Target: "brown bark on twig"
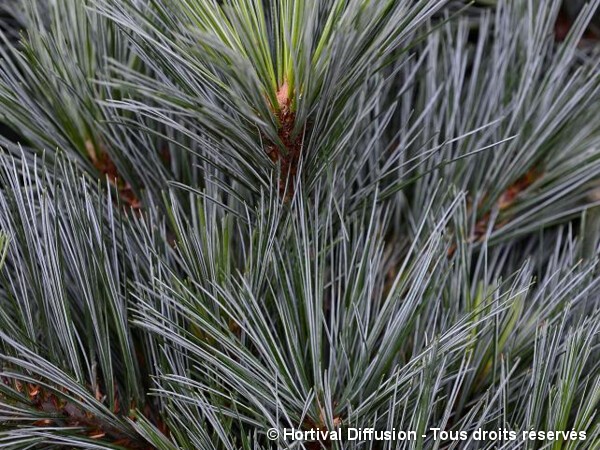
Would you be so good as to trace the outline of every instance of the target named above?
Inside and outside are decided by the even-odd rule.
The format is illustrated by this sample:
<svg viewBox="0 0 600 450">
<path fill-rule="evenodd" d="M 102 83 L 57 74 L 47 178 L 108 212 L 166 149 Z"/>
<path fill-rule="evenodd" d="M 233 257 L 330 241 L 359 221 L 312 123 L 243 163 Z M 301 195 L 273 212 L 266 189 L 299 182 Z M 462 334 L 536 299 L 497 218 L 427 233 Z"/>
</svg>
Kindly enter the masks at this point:
<svg viewBox="0 0 600 450">
<path fill-rule="evenodd" d="M 278 104 L 275 113 L 279 124 L 278 133 L 278 137 L 283 144 L 283 148 L 275 142 L 267 142 L 266 148 L 266 152 L 271 160 L 275 163 L 279 163 L 281 168 L 279 187 L 280 195 L 289 200 L 293 195 L 295 183 L 298 175 L 298 168 L 302 151 L 302 137 L 294 134 L 296 115 L 292 109 L 292 94 L 289 89 L 288 83 L 284 82 L 277 92 L 277 100 Z"/>
<path fill-rule="evenodd" d="M 84 411 L 78 404 L 72 402 L 65 398 L 45 389 L 41 386 L 33 384 L 24 384 L 15 379 L 12 383 L 7 377 L 2 377 L 3 383 L 14 388 L 20 393 L 26 395 L 34 409 L 47 416 L 33 423 L 33 425 L 40 428 L 62 426 L 77 428 L 81 428 L 82 436 L 114 445 L 118 445 L 128 450 L 155 450 L 154 446 L 144 441 L 141 437 L 137 438 L 115 427 L 88 411 Z M 168 437 L 169 432 L 167 427 L 157 414 L 147 404 L 143 412 L 144 416 L 157 426 L 160 431 Z M 126 417 L 121 410 L 120 403 L 116 400 L 112 413 Z M 103 402 L 106 398 L 97 387 L 94 396 L 99 401 Z M 136 421 L 135 416 L 128 415 L 129 419 Z M 130 410 L 126 414 L 135 409 L 135 405 L 131 405 Z"/>
<path fill-rule="evenodd" d="M 102 148 L 96 148 L 90 139 L 85 144 L 86 150 L 93 164 L 100 173 L 108 177 L 109 181 L 117 190 L 122 201 L 133 210 L 139 210 L 141 207 L 141 203 L 135 194 L 131 186 L 119 175 L 118 170 L 115 164 L 111 159 L 106 150 Z"/>
<path fill-rule="evenodd" d="M 326 417 L 324 408 L 319 405 L 319 420 L 316 422 L 310 418 L 307 418 L 302 425 L 304 430 L 320 430 L 327 431 L 325 430 L 333 431 L 328 428 L 326 424 Z M 304 443 L 307 450 L 322 450 L 323 448 L 327 449 L 331 448 L 332 444 L 331 440 L 328 439 Z M 342 426 L 343 422 L 341 415 L 336 415 L 333 420 L 333 424 L 334 428 L 338 428 Z M 334 402 L 334 407 L 336 406 Z"/>
<path fill-rule="evenodd" d="M 496 203 L 499 212 L 505 211 L 514 205 L 519 195 L 533 184 L 537 180 L 543 175 L 537 168 L 531 168 L 528 172 L 518 179 L 512 184 L 501 194 Z M 469 242 L 480 242 L 486 234 L 489 227 L 491 213 L 487 212 L 476 223 L 472 233 L 469 238 Z M 493 225 L 494 230 L 499 229 L 509 221 L 506 219 Z M 448 256 L 451 257 L 456 250 L 457 246 L 453 244 L 448 251 Z"/>
</svg>

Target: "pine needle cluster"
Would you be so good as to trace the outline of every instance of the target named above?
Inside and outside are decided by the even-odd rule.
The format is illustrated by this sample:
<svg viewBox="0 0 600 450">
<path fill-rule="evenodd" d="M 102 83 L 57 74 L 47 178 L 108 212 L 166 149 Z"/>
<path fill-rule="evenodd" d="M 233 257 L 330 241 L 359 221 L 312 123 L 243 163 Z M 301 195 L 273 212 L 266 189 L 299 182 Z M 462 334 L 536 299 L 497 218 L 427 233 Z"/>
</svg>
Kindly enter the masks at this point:
<svg viewBox="0 0 600 450">
<path fill-rule="evenodd" d="M 600 448 L 600 266 L 600 47 L 593 23 L 600 0 L 585 3 L 559 36 L 557 25 L 565 13 L 559 0 L 476 1 L 382 0 L 15 0 L 3 3 L 0 42 L 0 449 L 224 450 L 281 448 L 332 449 L 515 449 L 592 450 Z M 288 439 L 284 430 L 345 430 L 352 428 L 414 432 L 415 439 L 372 440 Z"/>
</svg>

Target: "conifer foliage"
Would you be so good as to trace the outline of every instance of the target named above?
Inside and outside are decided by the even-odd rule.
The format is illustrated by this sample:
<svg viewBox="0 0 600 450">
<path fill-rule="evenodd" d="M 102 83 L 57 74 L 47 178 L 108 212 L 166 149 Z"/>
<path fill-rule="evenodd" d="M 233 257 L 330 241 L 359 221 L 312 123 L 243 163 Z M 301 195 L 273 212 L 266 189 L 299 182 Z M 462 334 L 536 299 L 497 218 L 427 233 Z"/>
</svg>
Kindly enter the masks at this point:
<svg viewBox="0 0 600 450">
<path fill-rule="evenodd" d="M 588 1 L 558 37 L 556 26 L 564 15 L 560 1 L 290 0 L 16 0 L 0 4 L 11 20 L 0 27 L 0 191 L 0 447 L 7 449 L 223 450 L 280 448 L 455 449 L 600 449 L 600 264 L 600 45 L 592 22 L 600 0 Z M 415 431 L 415 439 L 383 441 L 285 438 L 284 429 L 333 431 L 351 428 Z M 530 430 L 576 432 L 569 439 L 522 438 Z M 518 438 L 477 438 L 477 431 L 513 431 Z M 442 439 L 433 429 L 452 431 L 456 439 Z"/>
</svg>

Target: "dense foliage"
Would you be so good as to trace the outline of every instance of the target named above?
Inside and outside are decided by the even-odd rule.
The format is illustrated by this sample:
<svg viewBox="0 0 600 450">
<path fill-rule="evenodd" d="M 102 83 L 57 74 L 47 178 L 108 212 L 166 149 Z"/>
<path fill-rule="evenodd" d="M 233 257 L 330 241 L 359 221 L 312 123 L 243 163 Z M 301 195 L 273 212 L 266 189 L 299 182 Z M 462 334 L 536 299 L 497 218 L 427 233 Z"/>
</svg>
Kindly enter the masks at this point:
<svg viewBox="0 0 600 450">
<path fill-rule="evenodd" d="M 562 2 L 533 0 L 463 2 L 415 0 L 202 0 L 21 0 L 8 6 L 12 25 L 0 27 L 0 121 L 7 130 L 0 139 L 0 443 L 2 449 L 110 449 L 133 450 L 301 448 L 495 449 L 600 449 L 600 300 L 600 83 L 598 38 L 588 26 L 600 4 L 598 0 L 583 6 L 564 37 L 555 34 Z M 333 430 L 339 427 L 414 430 L 418 438 L 410 441 L 293 442 L 267 439 L 267 429 Z M 586 439 L 521 440 L 527 430 L 581 432 Z M 474 439 L 476 429 L 515 431 L 518 440 Z M 431 428 L 468 432 L 466 441 L 436 439 Z"/>
</svg>

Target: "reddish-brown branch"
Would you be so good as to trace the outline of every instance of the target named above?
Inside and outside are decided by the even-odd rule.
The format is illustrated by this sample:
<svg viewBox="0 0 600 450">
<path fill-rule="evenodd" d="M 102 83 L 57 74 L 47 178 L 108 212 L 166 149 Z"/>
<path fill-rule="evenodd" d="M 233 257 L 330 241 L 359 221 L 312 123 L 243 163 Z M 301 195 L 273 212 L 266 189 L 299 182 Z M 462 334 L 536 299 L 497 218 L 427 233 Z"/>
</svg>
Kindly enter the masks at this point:
<svg viewBox="0 0 600 450">
<path fill-rule="evenodd" d="M 531 168 L 528 172 L 518 179 L 502 193 L 496 203 L 499 212 L 503 212 L 513 206 L 519 195 L 533 184 L 542 175 L 537 168 Z M 473 236 L 470 238 L 474 241 L 480 241 L 487 231 L 490 219 L 490 213 L 488 212 L 476 223 Z M 506 223 L 505 221 L 494 224 L 494 229 L 498 229 Z"/>
<path fill-rule="evenodd" d="M 315 421 L 309 417 L 306 418 L 302 425 L 304 430 L 326 430 L 333 431 L 328 428 L 326 424 L 326 418 L 325 411 L 321 405 L 319 408 L 319 420 Z M 304 445 L 309 450 L 321 450 L 324 448 L 331 448 L 332 444 L 331 440 L 328 439 L 324 441 L 309 442 Z M 342 417 L 339 415 L 335 415 L 333 422 L 334 428 L 339 428 L 343 423 Z M 335 408 L 336 404 L 334 403 L 333 407 Z"/>
<path fill-rule="evenodd" d="M 110 424 L 88 411 L 84 411 L 79 405 L 44 388 L 39 385 L 22 383 L 17 380 L 12 381 L 3 376 L 2 381 L 28 397 L 31 405 L 39 412 L 48 416 L 33 423 L 36 427 L 48 427 L 63 426 L 81 428 L 86 437 L 93 439 L 120 446 L 128 450 L 155 450 L 154 446 L 144 441 L 141 437 L 137 439 Z M 146 405 L 143 412 L 145 416 L 159 428 L 168 437 L 168 430 L 166 426 L 150 406 Z M 104 401 L 105 397 L 97 387 L 95 394 L 97 400 Z M 113 408 L 113 413 L 119 414 L 121 409 L 117 400 Z M 133 416 L 128 416 L 132 421 L 137 419 Z M 132 411 L 136 405 L 132 405 Z"/>
<path fill-rule="evenodd" d="M 89 139 L 85 144 L 86 150 L 93 164 L 100 173 L 108 177 L 109 181 L 118 191 L 119 195 L 123 202 L 133 210 L 139 210 L 141 207 L 141 203 L 135 194 L 131 186 L 120 176 L 117 168 L 105 149 L 96 147 Z"/>
<path fill-rule="evenodd" d="M 278 136 L 284 148 L 273 142 L 267 142 L 266 149 L 267 154 L 274 163 L 279 163 L 281 168 L 279 187 L 280 194 L 288 199 L 293 195 L 295 182 L 298 175 L 298 170 L 302 149 L 302 137 L 294 133 L 296 119 L 296 115 L 292 109 L 292 95 L 289 89 L 288 83 L 286 81 L 279 89 L 276 96 L 278 104 L 275 112 L 279 126 L 278 131 Z"/>
<path fill-rule="evenodd" d="M 513 206 L 519 195 L 533 184 L 537 180 L 543 175 L 537 168 L 532 168 L 525 174 L 508 187 L 499 197 L 496 203 L 497 208 L 499 212 L 503 212 Z M 489 223 L 491 219 L 491 212 L 486 212 L 476 223 L 472 233 L 469 238 L 469 242 L 480 242 L 486 234 L 489 227 Z M 494 224 L 493 229 L 495 230 L 500 228 L 508 222 L 508 220 L 504 220 Z M 457 249 L 456 244 L 453 244 L 448 251 L 448 256 L 451 257 Z M 485 200 L 485 196 L 479 204 L 480 206 Z"/>
</svg>

